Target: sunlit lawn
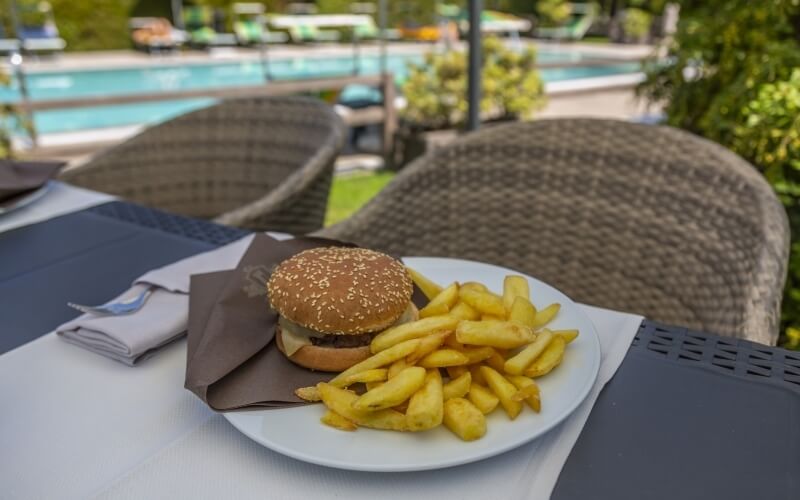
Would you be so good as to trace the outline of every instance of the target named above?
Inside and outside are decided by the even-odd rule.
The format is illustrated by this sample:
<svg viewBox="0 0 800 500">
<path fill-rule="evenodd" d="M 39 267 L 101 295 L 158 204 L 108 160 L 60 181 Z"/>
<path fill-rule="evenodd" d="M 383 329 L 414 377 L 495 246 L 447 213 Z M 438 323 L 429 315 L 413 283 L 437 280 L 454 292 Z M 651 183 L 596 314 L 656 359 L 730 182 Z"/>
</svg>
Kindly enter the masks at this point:
<svg viewBox="0 0 800 500">
<path fill-rule="evenodd" d="M 395 172 L 368 172 L 348 174 L 334 177 L 329 200 L 325 223 L 326 226 L 336 223 L 346 218 L 356 211 L 380 191 L 394 176 Z"/>
</svg>

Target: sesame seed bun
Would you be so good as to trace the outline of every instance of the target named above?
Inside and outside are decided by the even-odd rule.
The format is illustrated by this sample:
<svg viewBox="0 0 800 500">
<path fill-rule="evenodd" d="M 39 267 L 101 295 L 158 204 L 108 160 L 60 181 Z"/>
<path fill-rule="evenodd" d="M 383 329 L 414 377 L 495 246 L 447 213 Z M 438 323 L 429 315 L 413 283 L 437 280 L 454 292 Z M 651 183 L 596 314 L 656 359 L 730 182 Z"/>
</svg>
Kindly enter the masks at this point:
<svg viewBox="0 0 800 500">
<path fill-rule="evenodd" d="M 404 266 L 398 261 L 384 254 L 367 249 L 338 247 L 321 247 L 303 251 L 284 261 L 274 270 L 267 285 L 271 305 L 281 315 L 292 322 L 320 333 L 338 335 L 354 335 L 379 331 L 393 324 L 407 308 L 413 291 L 412 282 Z"/>
<path fill-rule="evenodd" d="M 292 355 L 287 357 L 293 362 L 308 369 L 329 372 L 341 372 L 362 361 L 371 356 L 369 345 L 358 347 L 345 348 L 337 347 L 330 347 L 311 345 L 305 345 L 298 350 Z M 276 330 L 275 339 L 278 349 L 286 356 L 286 352 L 283 343 L 281 328 L 277 325 Z"/>
</svg>

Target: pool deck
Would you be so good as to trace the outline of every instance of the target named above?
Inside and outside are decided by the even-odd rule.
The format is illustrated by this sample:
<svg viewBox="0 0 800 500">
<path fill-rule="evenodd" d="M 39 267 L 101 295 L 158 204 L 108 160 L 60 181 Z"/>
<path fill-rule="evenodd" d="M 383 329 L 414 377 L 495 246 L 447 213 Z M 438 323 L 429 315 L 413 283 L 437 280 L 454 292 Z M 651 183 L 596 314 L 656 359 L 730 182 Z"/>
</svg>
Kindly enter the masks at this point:
<svg viewBox="0 0 800 500">
<path fill-rule="evenodd" d="M 259 51 L 255 49 L 241 48 L 215 48 L 209 51 L 184 51 L 151 55 L 131 50 L 84 52 L 68 52 L 54 57 L 24 60 L 24 69 L 35 72 L 142 67 L 181 64 L 199 64 L 223 61 L 259 61 Z M 625 61 L 638 60 L 652 53 L 653 47 L 648 45 L 629 45 L 582 43 L 558 43 L 524 39 L 520 43 L 533 45 L 538 48 L 586 54 L 598 58 Z M 353 54 L 353 44 L 326 43 L 322 44 L 290 45 L 269 45 L 267 49 L 268 57 L 277 59 L 306 58 L 349 57 Z M 387 43 L 387 54 L 419 54 L 435 50 L 445 50 L 444 44 L 405 42 Z M 376 55 L 381 50 L 376 42 L 364 42 L 359 45 L 359 51 L 364 55 Z M 460 40 L 452 45 L 452 49 L 463 50 L 467 47 Z"/>
</svg>

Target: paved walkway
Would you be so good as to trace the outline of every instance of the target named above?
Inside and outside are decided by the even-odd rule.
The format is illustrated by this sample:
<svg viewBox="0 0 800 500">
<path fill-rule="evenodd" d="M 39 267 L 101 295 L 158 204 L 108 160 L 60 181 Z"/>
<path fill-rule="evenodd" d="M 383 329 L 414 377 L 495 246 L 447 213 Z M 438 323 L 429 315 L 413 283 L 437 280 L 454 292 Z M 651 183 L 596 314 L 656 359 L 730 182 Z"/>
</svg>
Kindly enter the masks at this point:
<svg viewBox="0 0 800 500">
<path fill-rule="evenodd" d="M 130 50 L 83 52 L 68 52 L 53 58 L 37 59 L 27 59 L 24 64 L 24 68 L 35 71 L 67 70 L 151 66 L 179 64 L 199 64 L 223 60 L 259 60 L 259 51 L 255 49 L 239 48 L 215 48 L 209 51 L 183 51 L 172 53 L 150 55 Z M 593 44 L 585 43 L 558 43 L 533 40 L 522 40 L 526 44 L 531 44 L 539 48 L 578 53 L 604 58 L 627 60 L 638 60 L 652 52 L 652 46 L 646 45 Z M 269 57 L 279 59 L 310 57 L 342 57 L 351 55 L 353 51 L 353 44 L 326 43 L 322 44 L 290 45 L 271 45 L 267 47 Z M 433 49 L 444 50 L 444 46 L 440 44 L 407 42 L 387 42 L 387 53 L 392 54 L 424 53 Z M 378 42 L 365 42 L 358 47 L 364 55 L 376 55 L 380 51 Z M 466 47 L 462 40 L 453 45 L 454 49 L 462 50 Z"/>
</svg>

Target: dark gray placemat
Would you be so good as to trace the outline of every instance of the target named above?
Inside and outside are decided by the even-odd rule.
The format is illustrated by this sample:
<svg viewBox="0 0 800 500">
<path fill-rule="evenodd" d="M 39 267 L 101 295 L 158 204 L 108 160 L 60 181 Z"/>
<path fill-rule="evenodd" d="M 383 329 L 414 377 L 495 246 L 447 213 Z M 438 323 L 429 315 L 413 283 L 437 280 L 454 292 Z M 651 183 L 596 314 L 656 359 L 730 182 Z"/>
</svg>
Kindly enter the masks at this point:
<svg viewBox="0 0 800 500">
<path fill-rule="evenodd" d="M 597 499 L 795 499 L 800 498 L 800 353 L 689 331 L 645 321 L 619 370 L 603 390 L 562 472 L 552 497 L 558 499 L 590 498 Z"/>
<path fill-rule="evenodd" d="M 86 210 L 65 215 L 0 234 L 0 316 L 2 323 L 0 330 L 0 354 L 32 340 L 52 330 L 60 324 L 77 316 L 77 312 L 65 306 L 68 301 L 89 304 L 101 303 L 124 291 L 134 279 L 147 271 L 234 240 L 244 235 L 245 231 L 178 216 L 123 202 L 113 202 Z"/>
</svg>

